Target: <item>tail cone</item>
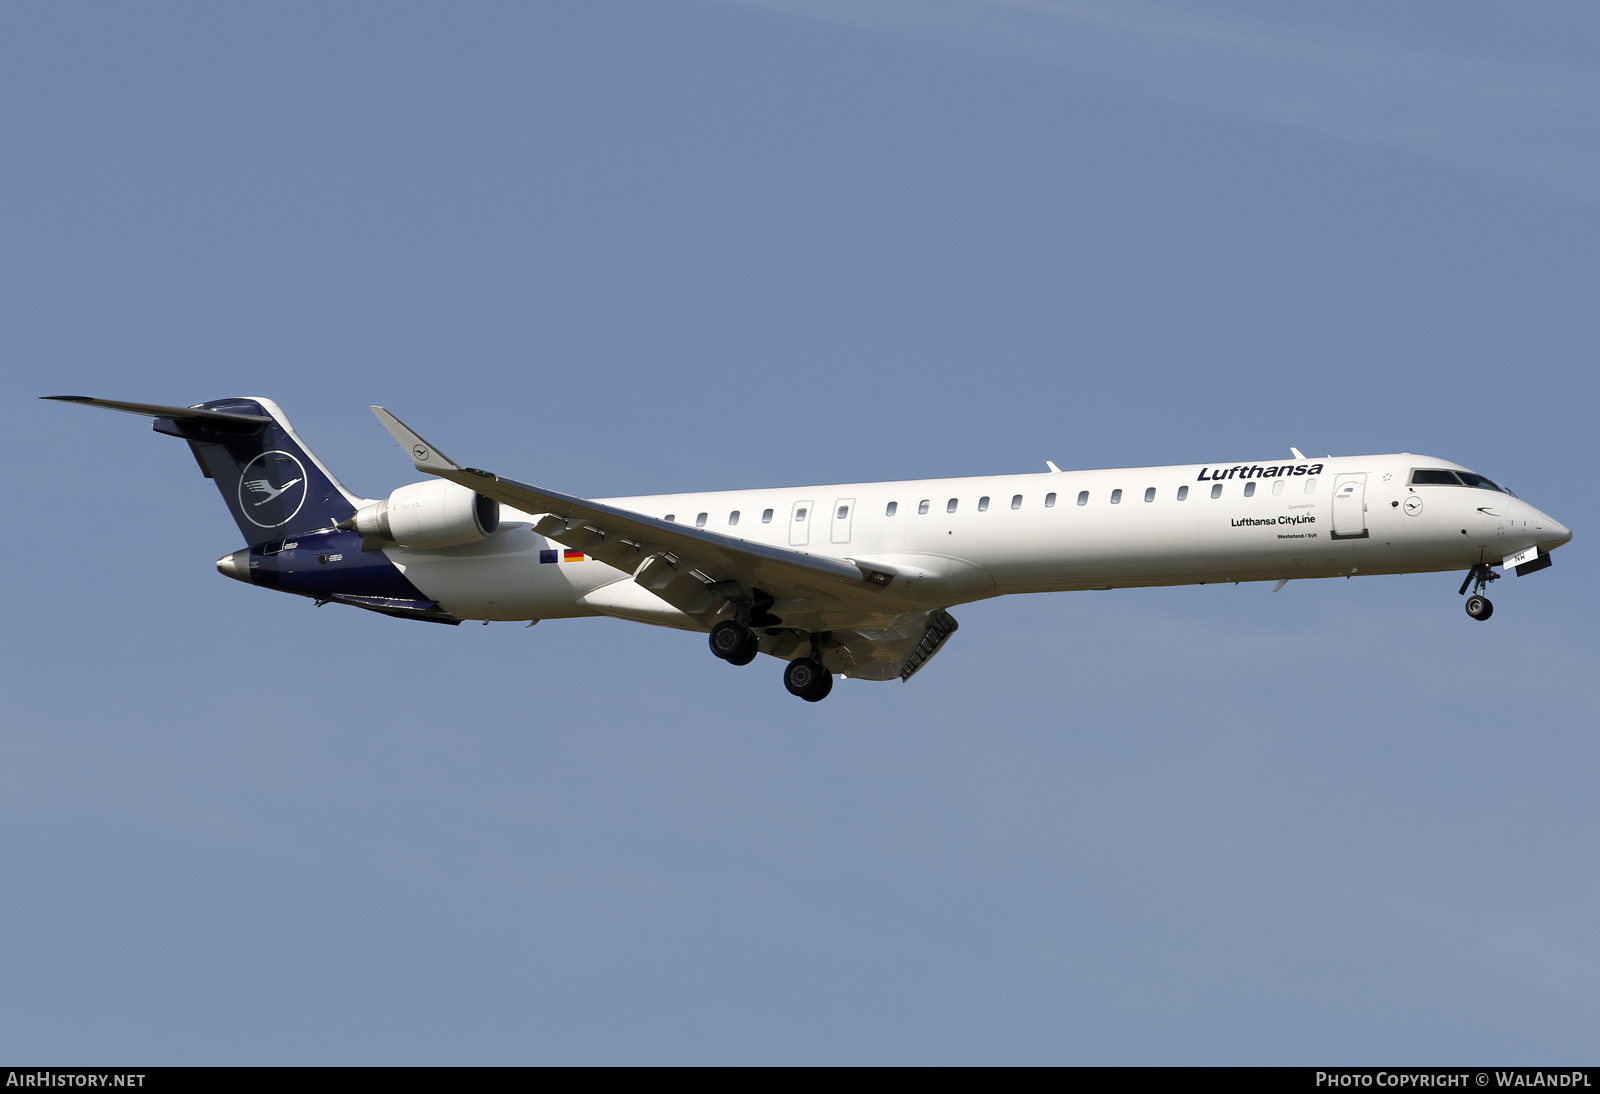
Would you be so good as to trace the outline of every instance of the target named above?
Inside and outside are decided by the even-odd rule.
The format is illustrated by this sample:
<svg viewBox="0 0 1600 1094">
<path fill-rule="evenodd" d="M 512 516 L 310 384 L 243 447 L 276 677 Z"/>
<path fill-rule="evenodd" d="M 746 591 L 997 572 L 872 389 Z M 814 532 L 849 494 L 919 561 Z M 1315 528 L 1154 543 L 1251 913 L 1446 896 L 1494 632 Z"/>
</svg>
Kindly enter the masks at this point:
<svg viewBox="0 0 1600 1094">
<path fill-rule="evenodd" d="M 217 560 L 216 565 L 219 572 L 228 577 L 247 583 L 252 583 L 249 562 L 249 549 L 245 548 L 223 556 Z"/>
</svg>

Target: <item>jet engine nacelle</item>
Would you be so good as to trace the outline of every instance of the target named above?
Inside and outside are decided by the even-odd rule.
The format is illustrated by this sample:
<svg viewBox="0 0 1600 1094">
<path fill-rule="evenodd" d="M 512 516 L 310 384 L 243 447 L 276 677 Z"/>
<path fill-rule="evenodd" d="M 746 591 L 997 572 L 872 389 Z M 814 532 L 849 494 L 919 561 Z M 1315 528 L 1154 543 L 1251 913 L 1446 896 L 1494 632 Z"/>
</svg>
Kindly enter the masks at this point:
<svg viewBox="0 0 1600 1094">
<path fill-rule="evenodd" d="M 350 527 L 363 536 L 394 541 L 401 546 L 419 548 L 446 547 L 474 542 L 485 538 L 498 530 L 500 519 L 498 502 L 448 480 L 433 479 L 398 488 L 385 500 L 364 507 L 340 527 Z"/>
</svg>

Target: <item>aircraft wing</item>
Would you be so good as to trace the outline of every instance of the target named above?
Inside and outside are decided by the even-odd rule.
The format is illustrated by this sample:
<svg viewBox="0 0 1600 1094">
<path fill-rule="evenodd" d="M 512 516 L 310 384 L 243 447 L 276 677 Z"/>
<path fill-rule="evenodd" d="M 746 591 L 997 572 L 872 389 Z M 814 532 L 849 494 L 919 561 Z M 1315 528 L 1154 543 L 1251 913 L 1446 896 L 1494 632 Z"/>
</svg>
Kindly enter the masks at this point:
<svg viewBox="0 0 1600 1094">
<path fill-rule="evenodd" d="M 890 568 L 749 541 L 679 524 L 526 484 L 482 470 L 458 465 L 382 407 L 373 406 L 373 412 L 410 455 L 417 470 L 452 481 L 523 512 L 540 516 L 534 527 L 542 535 L 634 575 L 636 582 L 690 615 L 700 615 L 725 600 L 751 596 L 757 589 L 774 598 L 820 599 L 833 608 L 872 614 L 897 611 L 883 601 L 884 591 L 897 576 Z"/>
</svg>

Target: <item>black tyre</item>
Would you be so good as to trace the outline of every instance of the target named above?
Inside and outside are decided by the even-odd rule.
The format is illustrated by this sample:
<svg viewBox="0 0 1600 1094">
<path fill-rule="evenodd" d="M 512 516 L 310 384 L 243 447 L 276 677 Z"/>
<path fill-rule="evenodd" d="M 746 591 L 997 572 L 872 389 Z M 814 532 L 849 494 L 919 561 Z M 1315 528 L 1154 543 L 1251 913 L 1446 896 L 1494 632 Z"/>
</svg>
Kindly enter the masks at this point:
<svg viewBox="0 0 1600 1094">
<path fill-rule="evenodd" d="M 816 702 L 826 697 L 832 687 L 832 675 L 818 662 L 810 658 L 800 658 L 788 663 L 784 672 L 784 683 L 790 693 L 809 702 Z"/>
<path fill-rule="evenodd" d="M 746 643 L 734 653 L 725 658 L 731 665 L 742 666 L 750 664 L 756 657 L 759 651 L 759 637 L 754 633 L 746 630 Z"/>
<path fill-rule="evenodd" d="M 1465 609 L 1468 615 L 1477 620 L 1482 621 L 1489 619 L 1493 612 L 1493 606 L 1491 601 L 1480 595 L 1473 595 L 1466 600 Z"/>
<path fill-rule="evenodd" d="M 740 661 L 733 660 L 749 645 L 753 645 L 754 637 L 746 627 L 733 620 L 723 620 L 713 627 L 709 636 L 709 645 L 712 653 L 719 658 L 732 661 L 736 664 L 747 664 L 750 658 Z"/>
</svg>

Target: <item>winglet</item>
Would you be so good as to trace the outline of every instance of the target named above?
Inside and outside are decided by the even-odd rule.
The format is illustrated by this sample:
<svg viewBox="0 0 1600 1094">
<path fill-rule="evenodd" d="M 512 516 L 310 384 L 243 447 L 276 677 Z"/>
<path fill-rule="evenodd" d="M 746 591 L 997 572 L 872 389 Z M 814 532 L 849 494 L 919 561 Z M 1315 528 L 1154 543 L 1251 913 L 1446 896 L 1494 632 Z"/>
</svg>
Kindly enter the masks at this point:
<svg viewBox="0 0 1600 1094">
<path fill-rule="evenodd" d="M 1060 473 L 1060 469 L 1055 465 L 1053 461 L 1047 460 L 1046 465 L 1050 472 L 1055 473 Z"/>
<path fill-rule="evenodd" d="M 1291 452 L 1296 460 L 1305 460 L 1306 458 L 1297 448 L 1291 447 Z"/>
<path fill-rule="evenodd" d="M 381 406 L 373 405 L 370 409 L 412 459 L 417 470 L 432 474 L 464 470 Z"/>
</svg>

